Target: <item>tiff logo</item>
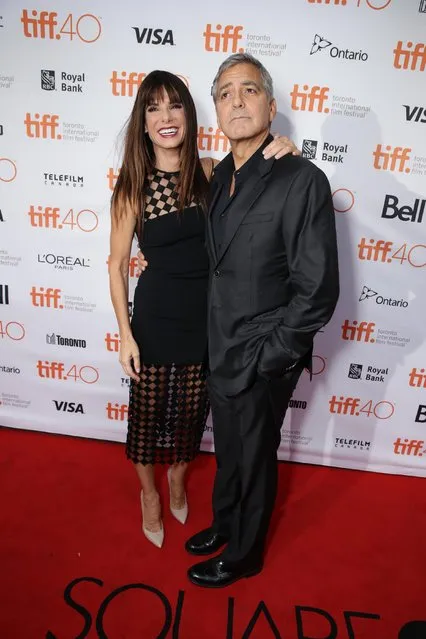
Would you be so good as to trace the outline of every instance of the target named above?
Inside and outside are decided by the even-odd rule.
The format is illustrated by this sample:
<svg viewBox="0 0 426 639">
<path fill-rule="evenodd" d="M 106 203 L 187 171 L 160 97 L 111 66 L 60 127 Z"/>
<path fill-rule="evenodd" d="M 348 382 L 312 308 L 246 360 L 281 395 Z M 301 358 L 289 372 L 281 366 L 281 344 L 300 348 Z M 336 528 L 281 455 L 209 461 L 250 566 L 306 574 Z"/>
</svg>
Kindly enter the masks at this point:
<svg viewBox="0 0 426 639">
<path fill-rule="evenodd" d="M 54 288 L 50 288 L 44 289 L 44 287 L 40 287 L 38 291 L 34 285 L 30 292 L 31 299 L 33 306 L 38 307 L 54 308 L 62 310 L 64 305 L 60 304 L 61 300 L 61 289 Z"/>
<path fill-rule="evenodd" d="M 23 25 L 24 36 L 28 38 L 39 38 L 46 39 L 44 38 L 54 39 L 59 37 L 55 35 L 55 28 L 58 24 L 56 20 L 58 14 L 54 12 L 41 11 L 40 13 L 34 9 L 31 13 L 33 17 L 29 17 L 28 10 L 24 9 L 22 12 L 21 21 Z"/>
<path fill-rule="evenodd" d="M 405 117 L 408 122 L 410 122 L 414 119 L 415 122 L 426 123 L 426 107 L 415 106 L 411 107 L 410 105 L 404 105 L 405 111 Z"/>
<path fill-rule="evenodd" d="M 146 73 L 142 73 L 122 71 L 119 78 L 117 71 L 113 71 L 110 80 L 112 87 L 112 94 L 115 96 L 122 96 L 133 97 L 137 91 L 140 85 L 146 76 Z"/>
<path fill-rule="evenodd" d="M 114 333 L 113 335 L 110 333 L 106 333 L 105 340 L 106 347 L 107 351 L 112 352 L 119 352 L 120 344 L 120 340 L 119 335 L 118 333 Z"/>
<path fill-rule="evenodd" d="M 403 46 L 403 42 L 399 40 L 394 51 L 394 67 L 397 69 L 401 69 L 414 71 L 415 70 L 424 71 L 426 66 L 426 44 L 422 43 L 417 43 L 414 45 L 412 41 L 407 41 L 405 49 Z"/>
<path fill-rule="evenodd" d="M 410 173 L 410 168 L 405 166 L 410 159 L 411 148 L 396 147 L 392 150 L 391 146 L 386 146 L 384 152 L 382 145 L 378 144 L 373 154 L 374 159 L 373 164 L 374 168 L 378 170 L 386 170 Z"/>
<path fill-rule="evenodd" d="M 347 2 L 347 0 L 308 0 L 309 3 L 314 4 L 324 4 L 328 5 L 331 4 L 345 6 Z"/>
<path fill-rule="evenodd" d="M 121 404 L 108 402 L 106 408 L 107 414 L 107 418 L 111 420 L 116 420 L 123 421 L 127 418 L 128 412 L 128 406 L 125 404 Z"/>
<path fill-rule="evenodd" d="M 376 241 L 373 239 L 368 240 L 362 237 L 357 249 L 359 249 L 358 258 L 361 260 L 386 262 L 390 263 L 392 258 L 388 257 L 392 249 L 393 243 L 388 241 L 380 240 Z"/>
<path fill-rule="evenodd" d="M 0 304 L 9 305 L 9 285 L 1 284 L 0 285 Z"/>
<path fill-rule="evenodd" d="M 198 146 L 199 150 L 206 151 L 221 151 L 227 153 L 229 149 L 229 140 L 219 128 L 216 129 L 214 133 L 214 127 L 208 127 L 208 133 L 205 132 L 204 126 L 200 126 L 198 132 Z"/>
<path fill-rule="evenodd" d="M 36 367 L 39 377 L 46 379 L 56 379 L 63 380 L 64 376 L 65 368 L 62 362 L 55 362 L 44 361 L 38 360 Z"/>
<path fill-rule="evenodd" d="M 424 368 L 419 369 L 413 368 L 409 375 L 409 386 L 417 388 L 422 388 L 426 389 L 426 376 Z"/>
<path fill-rule="evenodd" d="M 394 443 L 394 453 L 397 455 L 412 455 L 422 457 L 424 452 L 423 448 L 425 443 L 423 440 L 412 440 L 404 439 L 403 442 L 399 436 Z"/>
<path fill-rule="evenodd" d="M 109 189 L 112 191 L 114 188 L 118 177 L 118 173 L 115 173 L 113 168 L 111 166 L 108 170 L 106 177 L 107 177 Z"/>
<path fill-rule="evenodd" d="M 57 223 L 60 217 L 59 208 L 46 207 L 38 206 L 36 212 L 33 205 L 31 205 L 28 214 L 30 218 L 30 222 L 31 226 L 39 228 L 59 228 Z"/>
<path fill-rule="evenodd" d="M 303 85 L 302 89 L 299 89 L 299 84 L 295 84 L 290 95 L 292 99 L 291 103 L 291 107 L 293 110 L 310 111 L 310 112 L 315 111 L 321 113 L 329 113 L 329 108 L 325 106 L 327 103 L 329 87 L 322 87 L 315 85 L 310 89 L 309 85 Z"/>
<path fill-rule="evenodd" d="M 351 323 L 347 319 L 342 326 L 342 339 L 346 341 L 351 341 L 375 343 L 375 339 L 371 337 L 374 333 L 375 327 L 375 322 L 367 322 L 363 321 L 358 324 L 356 320 Z"/>
<path fill-rule="evenodd" d="M 420 423 L 426 423 L 426 405 L 419 405 L 416 416 L 415 421 L 415 422 Z"/>
<path fill-rule="evenodd" d="M 57 133 L 57 129 L 59 125 L 59 115 L 45 114 L 41 115 L 35 112 L 33 119 L 30 113 L 26 113 L 26 117 L 24 121 L 27 137 L 31 138 L 54 139 L 62 140 L 62 135 Z"/>
<path fill-rule="evenodd" d="M 205 50 L 209 52 L 213 51 L 217 52 L 221 51 L 226 53 L 229 52 L 229 46 L 231 45 L 230 53 L 241 53 L 245 50 L 242 47 L 238 48 L 238 43 L 242 38 L 242 33 L 243 27 L 241 26 L 226 25 L 222 31 L 222 24 L 216 24 L 216 31 L 212 31 L 212 24 L 207 24 L 206 29 L 203 35 L 205 39 Z"/>
<path fill-rule="evenodd" d="M 330 413 L 336 414 L 353 415 L 359 415 L 360 399 L 358 398 L 340 396 L 339 401 L 334 394 L 329 401 L 329 407 Z"/>
</svg>

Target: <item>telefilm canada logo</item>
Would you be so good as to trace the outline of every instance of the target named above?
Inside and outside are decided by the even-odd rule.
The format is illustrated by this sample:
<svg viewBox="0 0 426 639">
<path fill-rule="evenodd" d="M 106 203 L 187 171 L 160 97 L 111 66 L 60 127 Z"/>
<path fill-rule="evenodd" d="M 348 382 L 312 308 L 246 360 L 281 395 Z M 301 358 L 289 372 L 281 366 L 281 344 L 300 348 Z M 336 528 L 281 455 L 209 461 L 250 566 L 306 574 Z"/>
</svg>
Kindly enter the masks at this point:
<svg viewBox="0 0 426 639">
<path fill-rule="evenodd" d="M 349 438 L 347 437 L 335 437 L 335 441 L 334 446 L 336 448 L 346 448 L 354 450 L 365 451 L 369 451 L 371 447 L 371 442 L 369 441 Z"/>
<path fill-rule="evenodd" d="M 58 90 L 69 93 L 83 93 L 83 87 L 86 80 L 85 73 L 75 74 L 61 71 L 57 75 L 55 70 L 42 69 L 41 72 L 41 88 L 46 91 L 53 91 Z"/>
<path fill-rule="evenodd" d="M 328 53 L 329 57 L 334 59 L 337 58 L 341 60 L 352 60 L 362 62 L 367 62 L 369 55 L 361 49 L 357 51 L 346 48 L 341 48 L 335 45 L 330 41 L 318 34 L 315 34 L 310 52 L 310 56 L 323 51 Z"/>
<path fill-rule="evenodd" d="M 321 148 L 320 154 L 318 158 L 319 160 L 332 163 L 343 164 L 345 158 L 348 151 L 348 144 L 343 145 L 324 141 Z M 308 159 L 317 159 L 318 144 L 317 140 L 304 139 L 302 145 L 302 156 Z"/>
<path fill-rule="evenodd" d="M 76 187 L 80 188 L 84 187 L 84 176 L 76 174 L 65 173 L 67 174 L 57 173 L 43 172 L 43 176 L 44 184 L 47 186 L 63 187 L 61 186 L 77 188 Z"/>
</svg>

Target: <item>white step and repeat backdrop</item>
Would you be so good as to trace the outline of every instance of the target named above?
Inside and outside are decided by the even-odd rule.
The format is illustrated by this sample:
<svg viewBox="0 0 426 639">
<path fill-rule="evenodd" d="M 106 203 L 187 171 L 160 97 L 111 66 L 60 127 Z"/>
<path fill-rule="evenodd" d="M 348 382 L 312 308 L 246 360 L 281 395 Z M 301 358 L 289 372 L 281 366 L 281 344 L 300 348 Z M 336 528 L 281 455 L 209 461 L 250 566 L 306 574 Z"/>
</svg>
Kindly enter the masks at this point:
<svg viewBox="0 0 426 639">
<path fill-rule="evenodd" d="M 118 332 L 108 293 L 109 201 L 119 167 L 123 126 L 130 112 L 137 89 L 147 73 L 157 68 L 173 71 L 188 83 L 198 109 L 200 154 L 223 158 L 230 148 L 217 126 L 209 87 L 219 64 L 232 52 L 247 51 L 258 57 L 273 74 L 279 110 L 273 130 L 289 135 L 328 176 L 332 186 L 340 245 L 341 297 L 333 320 L 316 339 L 313 382 L 305 372 L 296 390 L 282 430 L 280 458 L 325 465 L 426 476 L 426 357 L 424 320 L 426 309 L 426 0 L 266 0 L 261 3 L 217 1 L 205 4 L 165 0 L 159 5 L 123 0 L 119 4 L 97 0 L 23 3 L 5 0 L 0 3 L 0 423 L 6 426 L 120 441 L 125 439 L 128 383 L 118 362 Z M 205 432 L 204 449 L 212 450 L 210 423 Z M 129 267 L 132 292 L 136 281 L 134 259 Z"/>
</svg>

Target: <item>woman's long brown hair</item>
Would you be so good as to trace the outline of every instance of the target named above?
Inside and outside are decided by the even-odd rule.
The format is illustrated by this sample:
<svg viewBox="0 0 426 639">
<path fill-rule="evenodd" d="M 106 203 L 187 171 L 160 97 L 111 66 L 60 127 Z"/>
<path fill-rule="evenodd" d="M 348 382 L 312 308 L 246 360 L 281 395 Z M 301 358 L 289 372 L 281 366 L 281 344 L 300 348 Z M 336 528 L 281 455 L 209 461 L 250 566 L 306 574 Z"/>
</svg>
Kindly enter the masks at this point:
<svg viewBox="0 0 426 639">
<path fill-rule="evenodd" d="M 137 221 L 138 233 L 142 230 L 144 206 L 144 189 L 155 166 L 155 157 L 152 143 L 145 131 L 146 108 L 154 102 L 161 100 L 165 90 L 171 103 L 182 103 L 186 118 L 186 130 L 180 156 L 180 171 L 178 183 L 179 196 L 178 207 L 179 213 L 194 200 L 206 210 L 208 184 L 198 155 L 197 136 L 198 129 L 195 105 L 188 89 L 182 80 L 172 73 L 156 70 L 147 75 L 139 88 L 131 114 L 128 121 L 125 137 L 123 161 L 111 200 L 112 222 L 119 223 L 127 208 L 131 210 Z"/>
</svg>

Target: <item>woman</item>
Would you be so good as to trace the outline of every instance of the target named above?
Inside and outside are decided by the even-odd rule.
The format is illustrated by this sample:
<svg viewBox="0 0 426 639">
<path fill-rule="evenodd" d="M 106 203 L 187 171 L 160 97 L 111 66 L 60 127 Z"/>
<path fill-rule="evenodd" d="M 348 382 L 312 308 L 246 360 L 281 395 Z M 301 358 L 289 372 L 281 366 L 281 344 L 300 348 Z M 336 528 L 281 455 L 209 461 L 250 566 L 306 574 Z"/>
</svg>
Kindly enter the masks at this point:
<svg viewBox="0 0 426 639">
<path fill-rule="evenodd" d="M 154 481 L 154 465 L 167 463 L 171 513 L 183 524 L 189 514 L 183 479 L 189 463 L 198 452 L 209 408 L 202 366 L 206 351 L 208 261 L 204 243 L 205 217 L 209 181 L 215 162 L 209 158 L 199 159 L 197 147 L 197 123 L 195 107 L 187 87 L 176 75 L 163 71 L 152 71 L 139 88 L 127 128 L 123 162 L 112 198 L 111 252 L 109 266 L 111 296 L 120 332 L 120 362 L 130 379 L 129 413 L 126 455 L 134 463 L 141 485 L 141 503 L 144 535 L 156 546 L 161 547 L 164 537 L 160 500 Z M 133 237 L 135 233 L 150 267 L 139 280 L 135 292 L 132 322 L 128 316 L 128 268 Z M 270 155 L 280 156 L 296 148 L 284 138 L 271 143 Z"/>
</svg>

